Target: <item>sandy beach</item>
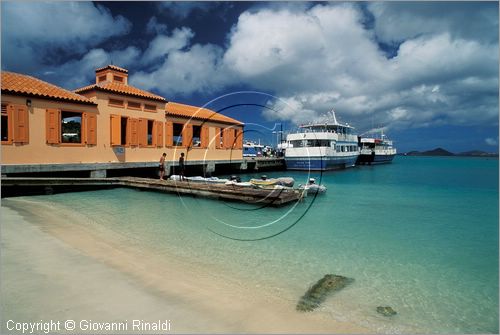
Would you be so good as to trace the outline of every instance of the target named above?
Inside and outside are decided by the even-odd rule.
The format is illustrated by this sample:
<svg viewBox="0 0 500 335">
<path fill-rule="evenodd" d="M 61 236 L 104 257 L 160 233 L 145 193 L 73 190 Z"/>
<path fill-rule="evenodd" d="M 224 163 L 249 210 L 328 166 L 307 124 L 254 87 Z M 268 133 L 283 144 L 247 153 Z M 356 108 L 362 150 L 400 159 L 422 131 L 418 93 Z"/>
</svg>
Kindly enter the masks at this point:
<svg viewBox="0 0 500 335">
<path fill-rule="evenodd" d="M 114 232 L 88 222 L 85 218 L 66 209 L 54 208 L 49 204 L 19 198 L 2 200 L 1 220 L 1 294 L 2 320 L 17 322 L 55 321 L 76 320 L 76 330 L 68 333 L 148 333 L 148 330 L 132 329 L 132 320 L 141 320 L 152 323 L 161 321 L 170 325 L 170 330 L 161 333 L 373 333 L 354 324 L 338 321 L 318 313 L 300 313 L 295 310 L 296 301 L 287 301 L 274 297 L 263 288 L 256 287 L 252 288 L 207 266 L 171 257 L 166 254 L 159 254 Z M 81 328 L 90 322 L 97 326 L 113 322 L 127 324 L 128 328 L 122 331 L 90 330 Z M 4 333 L 7 325 L 4 321 L 1 326 Z"/>
</svg>

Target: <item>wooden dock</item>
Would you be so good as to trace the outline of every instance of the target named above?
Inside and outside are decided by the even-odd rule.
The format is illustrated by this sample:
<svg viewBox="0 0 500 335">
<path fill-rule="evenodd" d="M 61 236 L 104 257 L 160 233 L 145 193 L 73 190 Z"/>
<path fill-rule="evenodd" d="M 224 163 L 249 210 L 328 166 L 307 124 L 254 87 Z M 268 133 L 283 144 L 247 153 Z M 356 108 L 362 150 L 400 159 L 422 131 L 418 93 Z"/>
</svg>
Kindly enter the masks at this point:
<svg viewBox="0 0 500 335">
<path fill-rule="evenodd" d="M 11 195 L 14 188 L 18 194 L 22 194 L 23 188 L 38 189 L 41 194 L 48 194 L 57 193 L 58 188 L 62 188 L 65 192 L 70 191 L 77 191 L 90 188 L 97 189 L 103 188 L 122 187 L 169 193 L 175 193 L 182 195 L 219 199 L 229 201 L 238 201 L 253 204 L 276 206 L 281 206 L 298 201 L 301 197 L 301 192 L 297 190 L 283 189 L 264 189 L 200 182 L 176 181 L 134 177 L 94 178 L 43 178 L 21 177 L 7 177 L 1 179 L 2 193 L 2 197 Z"/>
</svg>

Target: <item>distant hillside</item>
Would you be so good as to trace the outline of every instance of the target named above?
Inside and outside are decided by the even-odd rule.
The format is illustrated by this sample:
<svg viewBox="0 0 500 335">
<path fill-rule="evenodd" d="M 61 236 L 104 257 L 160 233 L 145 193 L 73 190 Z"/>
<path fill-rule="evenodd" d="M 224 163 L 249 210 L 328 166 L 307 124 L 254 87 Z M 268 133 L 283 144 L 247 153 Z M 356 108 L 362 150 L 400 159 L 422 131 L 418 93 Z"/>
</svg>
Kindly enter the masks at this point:
<svg viewBox="0 0 500 335">
<path fill-rule="evenodd" d="M 475 157 L 498 157 L 498 153 L 490 153 L 478 150 L 469 151 L 455 154 L 446 150 L 442 148 L 437 148 L 435 149 L 421 152 L 419 151 L 410 151 L 403 155 L 412 156 L 454 156 Z"/>
<path fill-rule="evenodd" d="M 435 149 L 421 152 L 417 151 L 411 151 L 406 154 L 406 155 L 413 156 L 454 156 L 454 154 L 442 148 L 437 148 Z"/>
<path fill-rule="evenodd" d="M 423 155 L 428 156 L 453 156 L 454 154 L 442 148 L 437 148 L 429 151 L 425 151 L 421 154 Z"/>
<path fill-rule="evenodd" d="M 475 150 L 471 151 L 463 152 L 456 155 L 461 156 L 465 156 L 482 157 L 498 157 L 498 153 L 491 153 L 483 151 L 478 150 Z"/>
</svg>

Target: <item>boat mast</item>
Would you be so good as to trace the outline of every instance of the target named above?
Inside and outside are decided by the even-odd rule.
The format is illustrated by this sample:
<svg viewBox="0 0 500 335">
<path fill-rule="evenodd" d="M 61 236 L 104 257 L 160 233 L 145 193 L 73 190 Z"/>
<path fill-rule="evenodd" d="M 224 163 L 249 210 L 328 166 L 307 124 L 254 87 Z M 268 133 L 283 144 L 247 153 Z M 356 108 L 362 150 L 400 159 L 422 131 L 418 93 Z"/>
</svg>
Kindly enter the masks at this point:
<svg viewBox="0 0 500 335">
<path fill-rule="evenodd" d="M 333 123 L 337 125 L 338 124 L 335 113 L 334 109 L 332 108 L 331 112 L 333 120 Z"/>
</svg>

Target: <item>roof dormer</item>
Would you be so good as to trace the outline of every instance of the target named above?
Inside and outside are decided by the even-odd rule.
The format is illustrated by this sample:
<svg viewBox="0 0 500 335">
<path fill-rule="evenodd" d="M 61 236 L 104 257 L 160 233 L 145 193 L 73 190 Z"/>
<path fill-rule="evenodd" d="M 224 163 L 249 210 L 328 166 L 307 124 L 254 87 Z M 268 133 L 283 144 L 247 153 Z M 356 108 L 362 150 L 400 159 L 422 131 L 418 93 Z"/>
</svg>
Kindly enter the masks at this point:
<svg viewBox="0 0 500 335">
<path fill-rule="evenodd" d="M 128 76 L 128 70 L 119 67 L 114 65 L 110 65 L 96 69 L 96 84 L 107 82 L 109 83 L 114 82 L 123 84 L 127 86 Z"/>
</svg>

